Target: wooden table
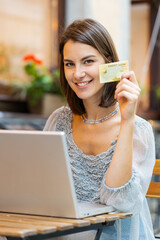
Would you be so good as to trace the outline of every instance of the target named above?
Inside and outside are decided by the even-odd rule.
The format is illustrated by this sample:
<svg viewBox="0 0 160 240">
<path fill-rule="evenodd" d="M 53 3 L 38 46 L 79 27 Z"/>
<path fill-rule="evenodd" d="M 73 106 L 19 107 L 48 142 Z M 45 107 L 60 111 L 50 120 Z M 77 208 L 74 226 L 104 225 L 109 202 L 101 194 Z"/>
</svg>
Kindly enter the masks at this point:
<svg viewBox="0 0 160 240">
<path fill-rule="evenodd" d="M 90 217 L 83 219 L 69 219 L 61 218 L 45 217 L 29 215 L 14 214 L 8 213 L 0 213 L 0 235 L 5 236 L 9 239 L 16 240 L 24 239 L 37 240 L 41 240 L 55 237 L 70 234 L 91 230 L 96 229 L 97 233 L 95 239 L 98 240 L 104 227 L 110 226 L 114 224 L 115 220 L 131 217 L 133 215 L 129 213 L 113 213 L 98 215 L 94 217 Z"/>
</svg>

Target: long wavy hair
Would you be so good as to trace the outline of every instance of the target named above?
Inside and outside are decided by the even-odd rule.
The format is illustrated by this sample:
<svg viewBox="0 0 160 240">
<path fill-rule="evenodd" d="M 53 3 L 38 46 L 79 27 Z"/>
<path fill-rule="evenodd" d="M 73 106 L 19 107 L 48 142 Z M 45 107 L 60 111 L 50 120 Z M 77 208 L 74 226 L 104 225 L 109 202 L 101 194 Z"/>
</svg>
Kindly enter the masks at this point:
<svg viewBox="0 0 160 240">
<path fill-rule="evenodd" d="M 60 79 L 62 90 L 71 109 L 73 113 L 80 115 L 86 112 L 85 110 L 82 99 L 78 98 L 75 93 L 69 85 L 65 77 L 64 68 L 64 61 L 63 51 L 64 47 L 68 40 L 73 40 L 71 41 L 83 43 L 91 46 L 97 50 L 104 58 L 106 63 L 115 62 L 119 61 L 118 55 L 112 39 L 110 35 L 104 26 L 98 22 L 92 19 L 84 19 L 82 20 L 77 20 L 70 24 L 62 35 L 59 48 L 60 54 Z M 104 85 L 104 87 L 101 99 L 99 106 L 104 107 L 108 107 L 113 105 L 117 102 L 114 98 L 114 94 L 117 82 L 112 82 Z"/>
</svg>

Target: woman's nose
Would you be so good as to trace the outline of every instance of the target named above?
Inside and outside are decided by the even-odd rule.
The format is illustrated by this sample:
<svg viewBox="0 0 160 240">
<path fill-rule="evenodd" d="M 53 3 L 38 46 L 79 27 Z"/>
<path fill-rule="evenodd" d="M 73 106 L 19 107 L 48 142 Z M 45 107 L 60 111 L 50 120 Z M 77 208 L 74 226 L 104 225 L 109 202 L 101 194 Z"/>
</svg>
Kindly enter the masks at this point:
<svg viewBox="0 0 160 240">
<path fill-rule="evenodd" d="M 74 72 L 74 76 L 76 79 L 80 79 L 84 77 L 85 76 L 85 72 L 83 68 L 84 67 L 79 66 L 75 66 Z"/>
</svg>

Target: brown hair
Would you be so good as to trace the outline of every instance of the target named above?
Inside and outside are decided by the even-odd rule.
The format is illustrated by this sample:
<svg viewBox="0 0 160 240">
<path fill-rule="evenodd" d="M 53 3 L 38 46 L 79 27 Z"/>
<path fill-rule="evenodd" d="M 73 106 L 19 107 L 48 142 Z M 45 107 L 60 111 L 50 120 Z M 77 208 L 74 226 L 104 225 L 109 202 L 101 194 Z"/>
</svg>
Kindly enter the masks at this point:
<svg viewBox="0 0 160 240">
<path fill-rule="evenodd" d="M 83 20 L 77 20 L 68 26 L 61 38 L 59 52 L 60 50 L 60 79 L 62 90 L 73 113 L 81 115 L 81 114 L 85 113 L 85 110 L 82 99 L 78 98 L 74 91 L 71 88 L 66 80 L 64 71 L 63 52 L 64 46 L 69 39 L 75 42 L 80 42 L 89 45 L 98 50 L 98 51 L 104 58 L 106 63 L 119 61 L 119 59 L 112 39 L 110 35 L 104 26 L 94 20 L 90 19 L 85 19 Z M 99 106 L 104 107 L 108 107 L 114 105 L 116 101 L 114 98 L 114 94 L 117 82 L 109 83 L 104 85 L 104 88 Z"/>
</svg>

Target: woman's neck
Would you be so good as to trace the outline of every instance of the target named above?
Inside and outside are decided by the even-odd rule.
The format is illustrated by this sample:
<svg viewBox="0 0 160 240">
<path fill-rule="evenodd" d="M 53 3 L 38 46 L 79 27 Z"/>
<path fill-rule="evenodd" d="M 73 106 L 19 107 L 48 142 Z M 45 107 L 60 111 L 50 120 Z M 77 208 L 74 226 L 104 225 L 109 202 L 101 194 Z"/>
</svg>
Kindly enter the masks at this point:
<svg viewBox="0 0 160 240">
<path fill-rule="evenodd" d="M 85 115 L 88 120 L 95 120 L 100 119 L 106 116 L 115 110 L 117 106 L 117 102 L 115 105 L 108 107 L 107 108 L 98 106 L 98 104 L 94 104 L 87 101 L 86 103 L 84 100 L 84 105 L 86 110 L 86 114 Z"/>
</svg>

